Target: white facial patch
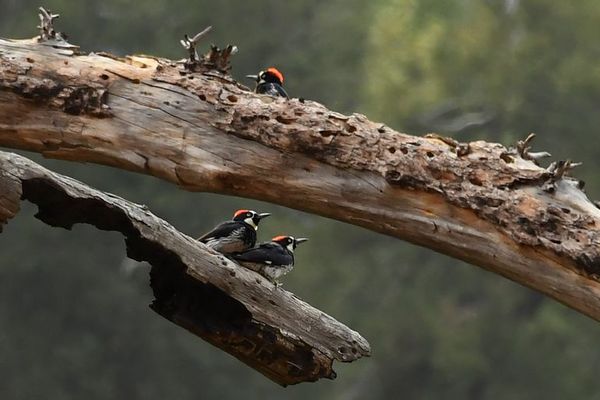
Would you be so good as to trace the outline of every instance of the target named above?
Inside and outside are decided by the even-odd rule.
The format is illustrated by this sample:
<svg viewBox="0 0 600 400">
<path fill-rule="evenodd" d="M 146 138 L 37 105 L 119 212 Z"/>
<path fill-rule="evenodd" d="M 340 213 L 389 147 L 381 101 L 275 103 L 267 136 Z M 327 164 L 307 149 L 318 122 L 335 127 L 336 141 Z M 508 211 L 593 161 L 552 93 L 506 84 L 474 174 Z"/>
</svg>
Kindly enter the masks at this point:
<svg viewBox="0 0 600 400">
<path fill-rule="evenodd" d="M 265 77 L 266 73 L 263 71 L 261 71 L 258 76 L 259 77 L 259 81 L 258 84 L 261 84 L 266 83 Z"/>
<path fill-rule="evenodd" d="M 289 251 L 293 252 L 294 250 L 294 245 L 295 239 L 292 237 L 290 237 L 291 242 L 286 246 Z"/>
<path fill-rule="evenodd" d="M 250 217 L 245 219 L 244 218 L 244 222 L 251 226 L 256 230 L 258 230 L 258 225 L 255 224 L 252 217 Z"/>
</svg>

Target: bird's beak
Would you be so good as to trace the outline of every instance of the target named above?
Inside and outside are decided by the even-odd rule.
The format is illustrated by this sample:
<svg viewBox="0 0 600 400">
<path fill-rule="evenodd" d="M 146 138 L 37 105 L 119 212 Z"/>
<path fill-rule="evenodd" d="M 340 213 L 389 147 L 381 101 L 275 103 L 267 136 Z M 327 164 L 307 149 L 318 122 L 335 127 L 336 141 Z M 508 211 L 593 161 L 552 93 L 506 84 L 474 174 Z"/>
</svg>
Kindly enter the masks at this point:
<svg viewBox="0 0 600 400">
<path fill-rule="evenodd" d="M 305 242 L 309 240 L 308 238 L 298 238 L 296 239 L 295 240 L 297 246 L 299 244 Z"/>
<path fill-rule="evenodd" d="M 270 213 L 262 213 L 258 214 L 259 221 L 260 220 L 261 220 L 271 215 Z"/>
<path fill-rule="evenodd" d="M 246 75 L 246 78 L 251 79 L 255 81 L 258 81 L 258 75 Z"/>
</svg>

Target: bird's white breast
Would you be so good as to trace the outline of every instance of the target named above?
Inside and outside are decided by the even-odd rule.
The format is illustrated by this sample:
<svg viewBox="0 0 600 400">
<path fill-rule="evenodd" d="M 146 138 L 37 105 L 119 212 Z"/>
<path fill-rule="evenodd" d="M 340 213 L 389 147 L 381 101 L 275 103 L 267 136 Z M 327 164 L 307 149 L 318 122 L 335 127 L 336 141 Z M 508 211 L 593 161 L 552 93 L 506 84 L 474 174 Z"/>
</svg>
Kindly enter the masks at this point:
<svg viewBox="0 0 600 400">
<path fill-rule="evenodd" d="M 293 265 L 279 266 L 270 266 L 268 265 L 264 267 L 264 274 L 271 279 L 277 279 L 282 276 L 288 273 L 293 269 Z"/>
</svg>

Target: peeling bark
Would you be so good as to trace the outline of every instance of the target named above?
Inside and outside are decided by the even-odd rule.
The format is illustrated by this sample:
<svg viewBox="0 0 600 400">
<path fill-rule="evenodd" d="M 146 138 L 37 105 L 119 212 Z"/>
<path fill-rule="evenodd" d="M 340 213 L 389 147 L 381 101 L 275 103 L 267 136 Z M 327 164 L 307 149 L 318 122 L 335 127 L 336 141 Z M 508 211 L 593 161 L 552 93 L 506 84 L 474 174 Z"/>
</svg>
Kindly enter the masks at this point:
<svg viewBox="0 0 600 400">
<path fill-rule="evenodd" d="M 151 213 L 144 207 L 110 194 L 100 192 L 70 178 L 53 173 L 18 155 L 0 152 L 0 226 L 17 213 L 21 199 L 29 200 L 40 208 L 36 217 L 49 225 L 69 229 L 76 223 L 91 224 L 99 229 L 121 232 L 125 238 L 128 256 L 139 261 L 148 261 L 151 265 L 151 285 L 155 298 L 150 307 L 157 313 L 234 356 L 279 384 L 284 385 L 335 377 L 332 365 L 334 360 L 350 362 L 370 354 L 369 345 L 365 339 L 328 315 L 312 307 L 285 290 L 276 287 L 260 275 L 240 266 L 177 230 Z"/>
<path fill-rule="evenodd" d="M 193 73 L 171 60 L 134 56 L 121 59 L 98 54 L 65 55 L 63 51 L 29 42 L 0 41 L 0 145 L 39 152 L 48 157 L 109 165 L 162 178 L 188 190 L 217 192 L 264 200 L 337 219 L 419 244 L 487 269 L 539 291 L 595 319 L 600 320 L 600 212 L 585 196 L 578 181 L 535 165 L 536 157 L 524 157 L 525 148 L 513 152 L 499 144 L 482 142 L 460 143 L 435 135 L 416 137 L 400 133 L 357 114 L 345 116 L 312 101 L 278 99 L 251 93 L 228 76 L 215 71 Z M 107 115 L 97 115 L 98 102 L 81 100 L 77 113 L 65 101 L 75 88 L 89 88 L 107 95 L 88 97 L 99 100 Z"/>
</svg>

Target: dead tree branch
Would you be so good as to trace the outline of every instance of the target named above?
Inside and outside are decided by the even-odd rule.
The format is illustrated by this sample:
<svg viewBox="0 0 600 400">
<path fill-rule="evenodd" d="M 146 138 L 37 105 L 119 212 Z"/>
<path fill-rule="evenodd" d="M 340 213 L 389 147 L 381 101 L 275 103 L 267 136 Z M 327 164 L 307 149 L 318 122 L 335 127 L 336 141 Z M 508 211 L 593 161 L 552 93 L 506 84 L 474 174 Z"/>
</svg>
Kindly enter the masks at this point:
<svg viewBox="0 0 600 400">
<path fill-rule="evenodd" d="M 69 229 L 76 223 L 88 223 L 102 230 L 118 231 L 124 234 L 128 257 L 141 261 L 147 261 L 152 265 L 151 284 L 155 298 L 150 307 L 159 314 L 231 354 L 276 382 L 283 385 L 334 377 L 333 360 L 349 362 L 370 354 L 369 344 L 358 334 L 324 313 L 312 307 L 285 290 L 278 288 L 260 275 L 242 267 L 178 231 L 172 226 L 149 212 L 146 208 L 110 194 L 100 192 L 72 179 L 49 171 L 27 159 L 11 153 L 0 152 L 0 227 L 18 212 L 21 199 L 32 201 L 39 209 L 36 217 L 49 225 Z"/>
<path fill-rule="evenodd" d="M 221 72 L 192 73 L 168 60 L 145 57 L 116 58 L 97 55 L 64 55 L 55 49 L 34 43 L 2 40 L 0 44 L 0 145 L 39 152 L 47 157 L 84 162 L 93 162 L 156 176 L 188 190 L 230 194 L 268 201 L 340 220 L 410 241 L 487 269 L 539 291 L 591 317 L 600 320 L 600 211 L 585 197 L 577 180 L 548 171 L 499 144 L 476 141 L 463 146 L 464 152 L 435 137 L 415 137 L 394 131 L 359 114 L 344 116 L 312 101 L 278 99 L 252 93 Z M 552 194 L 542 189 L 550 179 L 554 184 Z"/>
</svg>

